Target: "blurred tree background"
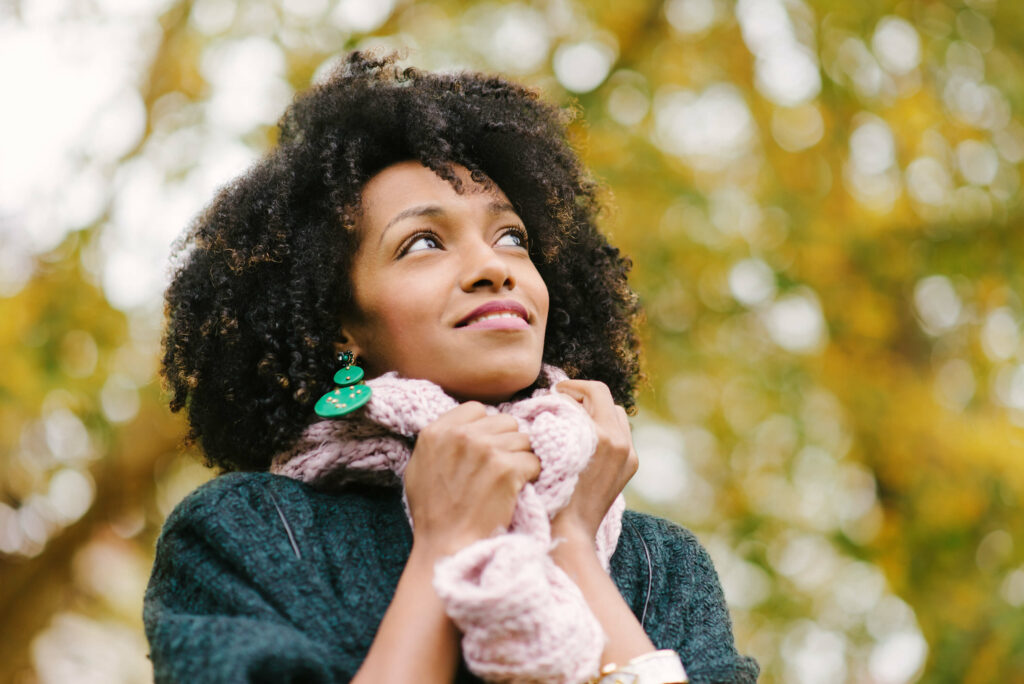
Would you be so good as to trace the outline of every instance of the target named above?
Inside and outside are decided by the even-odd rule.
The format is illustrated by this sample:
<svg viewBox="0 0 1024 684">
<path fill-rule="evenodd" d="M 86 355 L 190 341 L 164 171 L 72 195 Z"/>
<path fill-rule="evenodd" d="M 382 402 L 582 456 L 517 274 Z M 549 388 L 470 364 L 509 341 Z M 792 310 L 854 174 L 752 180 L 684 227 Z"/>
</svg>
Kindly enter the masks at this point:
<svg viewBox="0 0 1024 684">
<path fill-rule="evenodd" d="M 178 500 L 210 475 L 181 445 L 182 421 L 168 413 L 156 376 L 164 286 L 171 243 L 219 186 L 247 167 L 276 138 L 275 121 L 292 97 L 357 46 L 407 49 L 409 63 L 431 69 L 474 68 L 507 73 L 579 112 L 573 139 L 607 191 L 606 229 L 635 262 L 633 281 L 645 306 L 646 382 L 634 428 L 642 465 L 628 492 L 633 506 L 667 516 L 695 530 L 714 558 L 729 600 L 740 649 L 759 658 L 765 682 L 1024 682 L 1024 267 L 1020 175 L 1024 152 L 1024 5 L 1016 0 L 541 0 L 518 2 L 355 0 L 8 0 L 0 5 L 0 131 L 0 668 L 3 682 L 143 682 L 152 678 L 141 628 L 141 600 L 159 526 Z"/>
</svg>

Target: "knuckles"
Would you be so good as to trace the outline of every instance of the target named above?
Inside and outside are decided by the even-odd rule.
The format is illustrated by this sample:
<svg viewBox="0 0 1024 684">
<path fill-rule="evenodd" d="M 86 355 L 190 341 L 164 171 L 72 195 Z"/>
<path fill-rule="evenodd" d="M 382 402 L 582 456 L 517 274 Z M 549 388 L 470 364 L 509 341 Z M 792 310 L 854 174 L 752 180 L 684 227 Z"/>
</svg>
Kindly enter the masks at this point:
<svg viewBox="0 0 1024 684">
<path fill-rule="evenodd" d="M 632 445 L 630 439 L 619 431 L 598 430 L 598 450 L 614 455 L 625 461 L 633 451 Z"/>
<path fill-rule="evenodd" d="M 519 469 L 509 462 L 504 459 L 497 459 L 491 463 L 495 482 L 503 488 L 516 492 L 521 487 L 522 481 L 522 476 Z"/>
<path fill-rule="evenodd" d="M 417 443 L 434 441 L 440 429 L 436 423 L 431 423 L 422 429 L 417 437 Z"/>
<path fill-rule="evenodd" d="M 631 449 L 625 464 L 631 477 L 636 473 L 639 467 L 639 460 L 638 455 L 634 449 Z"/>
<path fill-rule="evenodd" d="M 475 436 L 474 434 L 468 425 L 459 425 L 452 428 L 449 432 L 450 437 L 455 444 L 461 447 L 465 447 L 469 446 L 473 443 Z"/>
</svg>

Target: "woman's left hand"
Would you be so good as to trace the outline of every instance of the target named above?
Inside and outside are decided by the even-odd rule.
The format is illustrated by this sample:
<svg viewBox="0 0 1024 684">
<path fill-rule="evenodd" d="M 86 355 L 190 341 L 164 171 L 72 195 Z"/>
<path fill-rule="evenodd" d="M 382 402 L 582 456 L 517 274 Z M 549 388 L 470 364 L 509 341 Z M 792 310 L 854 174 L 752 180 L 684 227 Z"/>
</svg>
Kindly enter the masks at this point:
<svg viewBox="0 0 1024 684">
<path fill-rule="evenodd" d="M 552 537 L 565 540 L 552 549 L 551 556 L 555 562 L 581 590 L 590 609 L 597 618 L 608 638 L 602 657 L 602 663 L 623 663 L 641 654 L 653 651 L 655 647 L 597 557 L 595 542 L 597 531 L 610 506 L 636 471 L 638 464 L 625 411 L 616 404 L 606 384 L 595 381 L 569 380 L 556 384 L 556 390 L 581 404 L 594 421 L 598 442 L 593 457 L 582 473 L 569 503 L 552 521 Z"/>
<path fill-rule="evenodd" d="M 625 410 L 616 404 L 607 386 L 599 381 L 567 380 L 556 384 L 556 391 L 580 403 L 594 421 L 597 434 L 597 446 L 590 462 L 581 474 L 570 503 L 552 520 L 552 535 L 574 541 L 586 540 L 592 545 L 598 529 L 608 509 L 638 468 L 638 458 L 633 446 L 630 428 Z"/>
</svg>

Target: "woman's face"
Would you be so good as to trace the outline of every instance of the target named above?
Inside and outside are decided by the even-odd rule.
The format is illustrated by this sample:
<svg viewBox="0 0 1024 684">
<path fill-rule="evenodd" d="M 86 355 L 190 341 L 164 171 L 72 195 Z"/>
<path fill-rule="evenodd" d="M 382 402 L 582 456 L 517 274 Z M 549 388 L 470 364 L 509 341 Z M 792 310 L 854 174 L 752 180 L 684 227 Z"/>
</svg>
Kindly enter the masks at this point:
<svg viewBox="0 0 1024 684">
<path fill-rule="evenodd" d="M 534 382 L 540 371 L 548 309 L 548 290 L 528 254 L 525 227 L 502 191 L 473 182 L 464 167 L 454 167 L 463 184 L 463 194 L 418 162 L 410 161 L 389 166 L 369 180 L 362 191 L 362 212 L 355 225 L 361 236 L 351 274 L 357 312 L 343 324 L 343 335 L 371 377 L 393 370 L 405 377 L 431 380 L 459 400 L 502 401 Z"/>
</svg>

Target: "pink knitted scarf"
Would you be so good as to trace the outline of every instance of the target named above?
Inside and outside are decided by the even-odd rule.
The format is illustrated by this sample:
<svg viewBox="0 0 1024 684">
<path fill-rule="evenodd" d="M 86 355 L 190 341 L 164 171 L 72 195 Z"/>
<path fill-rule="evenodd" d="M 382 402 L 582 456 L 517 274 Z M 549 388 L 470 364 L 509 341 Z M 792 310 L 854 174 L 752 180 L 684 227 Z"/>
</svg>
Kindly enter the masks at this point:
<svg viewBox="0 0 1024 684">
<path fill-rule="evenodd" d="M 537 389 L 530 397 L 488 409 L 515 417 L 542 465 L 538 480 L 522 488 L 509 531 L 478 541 L 436 564 L 433 584 L 462 635 L 462 654 L 473 673 L 486 680 L 500 682 L 524 681 L 569 684 L 585 681 L 597 673 L 606 637 L 575 583 L 551 560 L 551 518 L 568 503 L 580 474 L 595 450 L 596 436 L 591 419 L 577 402 L 550 389 Z M 275 457 L 271 471 L 307 482 L 391 471 L 401 479 L 411 454 L 410 438 L 459 403 L 430 381 L 406 379 L 390 373 L 369 381 L 373 396 L 364 409 L 339 420 L 325 420 L 309 425 L 293 448 Z M 596 540 L 597 553 L 606 570 L 619 538 L 624 502 L 620 494 L 601 523 Z M 567 377 L 559 369 L 544 366 L 551 386 Z"/>
</svg>

